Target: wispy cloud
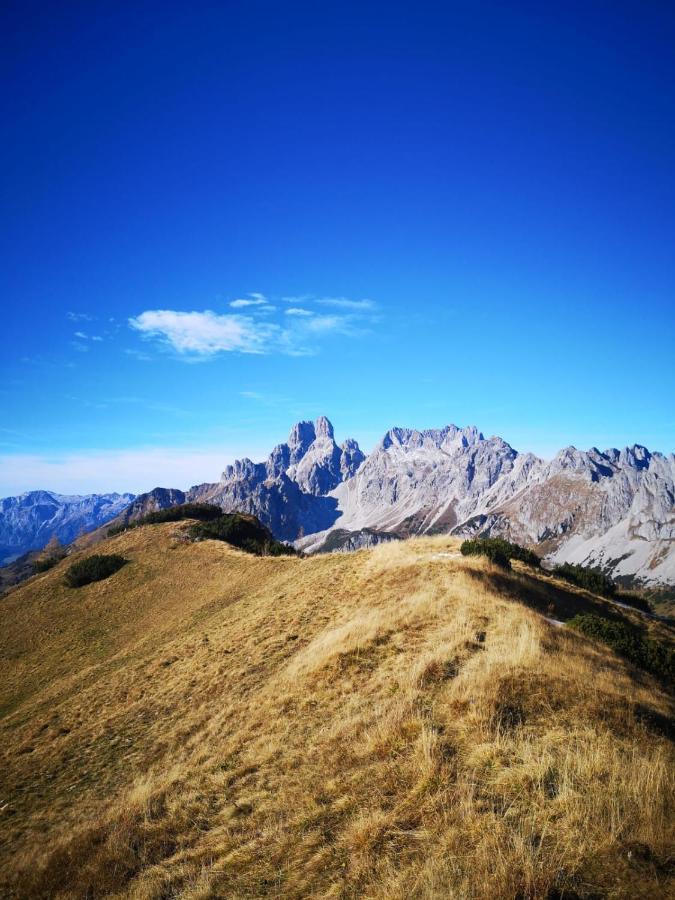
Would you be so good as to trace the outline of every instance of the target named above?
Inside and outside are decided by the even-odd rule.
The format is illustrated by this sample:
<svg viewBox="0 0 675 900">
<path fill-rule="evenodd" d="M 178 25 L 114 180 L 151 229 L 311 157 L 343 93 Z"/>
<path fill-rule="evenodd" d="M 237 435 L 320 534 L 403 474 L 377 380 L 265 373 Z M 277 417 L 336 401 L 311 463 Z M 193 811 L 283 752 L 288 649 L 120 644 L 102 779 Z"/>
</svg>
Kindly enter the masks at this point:
<svg viewBox="0 0 675 900">
<path fill-rule="evenodd" d="M 269 323 L 259 323 L 248 317 L 234 314 L 219 315 L 209 310 L 201 312 L 183 312 L 171 310 L 148 310 L 129 320 L 130 326 L 147 337 L 156 339 L 175 350 L 179 354 L 187 356 L 208 357 L 219 353 L 236 351 L 249 354 L 265 353 L 279 328 Z"/>
<path fill-rule="evenodd" d="M 139 350 L 135 348 L 125 348 L 124 353 L 140 361 L 147 362 L 152 361 L 152 356 L 149 354 Z"/>
<path fill-rule="evenodd" d="M 94 317 L 86 313 L 70 311 L 66 312 L 66 316 L 69 320 L 74 322 L 83 321 L 93 321 Z"/>
<path fill-rule="evenodd" d="M 229 303 L 229 306 L 236 309 L 249 307 L 262 306 L 267 305 L 266 299 L 235 299 Z"/>
<path fill-rule="evenodd" d="M 375 315 L 376 305 L 370 300 L 353 301 L 343 297 L 307 299 L 308 302 L 334 308 L 334 311 L 309 309 L 304 306 L 292 306 L 284 311 L 284 315 L 275 318 L 276 308 L 263 294 L 251 293 L 246 297 L 229 302 L 229 307 L 246 312 L 220 313 L 212 311 L 147 310 L 129 320 L 129 325 L 146 340 L 153 341 L 170 350 L 186 361 L 204 360 L 223 353 L 263 354 L 278 353 L 294 356 L 318 353 L 321 339 L 331 335 L 358 336 L 365 333 L 369 322 L 377 321 Z"/>
<path fill-rule="evenodd" d="M 85 341 L 90 340 L 94 342 L 101 342 L 105 339 L 99 335 L 90 335 L 82 331 L 74 331 L 74 337 L 80 340 Z"/>
<path fill-rule="evenodd" d="M 354 312 L 371 312 L 376 310 L 377 306 L 371 299 L 353 300 L 345 297 L 322 297 L 315 300 L 316 304 L 347 310 Z"/>
<path fill-rule="evenodd" d="M 305 328 L 311 333 L 325 333 L 332 332 L 349 333 L 350 321 L 348 317 L 327 315 L 328 316 L 315 316 L 310 318 L 305 324 Z"/>
</svg>

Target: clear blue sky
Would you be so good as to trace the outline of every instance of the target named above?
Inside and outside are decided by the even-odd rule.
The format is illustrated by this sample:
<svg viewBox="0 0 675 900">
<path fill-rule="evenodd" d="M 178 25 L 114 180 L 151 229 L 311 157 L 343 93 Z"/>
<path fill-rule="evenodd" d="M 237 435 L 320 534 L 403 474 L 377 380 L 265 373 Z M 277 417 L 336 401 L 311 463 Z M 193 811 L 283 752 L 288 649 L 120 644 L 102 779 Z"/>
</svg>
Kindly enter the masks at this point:
<svg viewBox="0 0 675 900">
<path fill-rule="evenodd" d="M 260 457 L 300 418 L 329 415 L 340 438 L 353 435 L 368 448 L 392 425 L 424 427 L 471 424 L 546 456 L 570 442 L 583 448 L 638 443 L 667 452 L 675 450 L 675 17 L 673 3 L 608 2 L 287 3 L 246 1 L 216 3 L 4 3 L 2 12 L 1 275 L 3 318 L 0 447 L 0 495 L 41 487 L 72 491 L 150 488 L 216 479 L 223 464 L 242 453 Z"/>
</svg>

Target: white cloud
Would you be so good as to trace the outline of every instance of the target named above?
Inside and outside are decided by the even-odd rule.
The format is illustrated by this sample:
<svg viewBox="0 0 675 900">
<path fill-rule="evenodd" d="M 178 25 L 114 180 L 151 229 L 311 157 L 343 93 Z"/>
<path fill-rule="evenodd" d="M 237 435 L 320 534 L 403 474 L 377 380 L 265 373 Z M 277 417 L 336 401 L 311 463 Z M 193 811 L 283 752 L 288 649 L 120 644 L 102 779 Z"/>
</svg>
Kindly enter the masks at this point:
<svg viewBox="0 0 675 900">
<path fill-rule="evenodd" d="M 66 316 L 69 320 L 74 322 L 81 321 L 93 321 L 93 317 L 86 313 L 81 313 L 70 311 L 66 312 Z"/>
<path fill-rule="evenodd" d="M 120 492 L 142 493 L 158 486 L 186 489 L 195 484 L 217 481 L 224 466 L 243 456 L 253 454 L 253 458 L 264 458 L 266 450 L 243 446 L 230 447 L 224 452 L 222 447 L 192 448 L 140 448 L 111 451 L 97 450 L 46 456 L 25 454 L 0 454 L 0 496 L 11 496 L 30 490 L 45 489 L 68 494 Z"/>
<path fill-rule="evenodd" d="M 349 321 L 346 317 L 336 316 L 316 316 L 307 321 L 305 324 L 306 329 L 313 333 L 325 333 L 337 331 L 345 332 L 349 327 Z"/>
<path fill-rule="evenodd" d="M 267 305 L 267 301 L 263 298 L 257 298 L 253 299 L 236 299 L 230 302 L 229 306 L 236 309 L 241 308 L 263 306 Z"/>
<path fill-rule="evenodd" d="M 196 357 L 209 357 L 221 352 L 266 353 L 280 328 L 270 323 L 260 323 L 244 316 L 233 314 L 220 315 L 208 310 L 201 312 L 182 312 L 171 310 L 148 310 L 129 320 L 130 326 L 147 337 L 158 339 L 182 355 Z"/>
<path fill-rule="evenodd" d="M 101 336 L 97 335 L 89 335 L 82 331 L 74 331 L 74 337 L 80 340 L 90 340 L 94 342 L 101 342 L 105 339 Z"/>
<path fill-rule="evenodd" d="M 249 354 L 263 354 L 275 352 L 293 356 L 313 354 L 317 352 L 319 339 L 332 333 L 355 337 L 366 333 L 362 323 L 376 322 L 376 304 L 369 299 L 354 301 L 344 297 L 311 299 L 307 298 L 308 302 L 335 308 L 331 310 L 314 311 L 298 304 L 284 310 L 284 315 L 275 321 L 270 318 L 277 310 L 262 293 L 250 293 L 248 297 L 231 301 L 230 308 L 247 310 L 246 313 L 217 313 L 209 310 L 184 312 L 173 310 L 148 310 L 129 320 L 129 325 L 147 339 L 153 339 L 172 349 L 186 361 L 210 358 L 222 352 L 237 352 Z"/>
</svg>

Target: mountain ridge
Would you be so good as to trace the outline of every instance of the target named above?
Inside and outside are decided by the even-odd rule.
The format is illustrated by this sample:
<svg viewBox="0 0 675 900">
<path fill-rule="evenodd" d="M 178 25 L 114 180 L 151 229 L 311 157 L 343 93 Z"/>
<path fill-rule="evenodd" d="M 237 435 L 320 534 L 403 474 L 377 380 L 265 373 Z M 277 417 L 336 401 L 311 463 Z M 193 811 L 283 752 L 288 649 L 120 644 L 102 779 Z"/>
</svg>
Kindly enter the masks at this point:
<svg viewBox="0 0 675 900">
<path fill-rule="evenodd" d="M 518 562 L 507 572 L 482 557 L 463 557 L 457 539 L 441 535 L 382 545 L 355 553 L 306 557 L 254 557 L 217 540 L 185 540 L 190 522 L 170 522 L 125 530 L 106 540 L 102 552 L 119 554 L 129 562 L 109 578 L 74 589 L 65 583 L 68 568 L 102 549 L 77 551 L 6 596 L 0 640 L 0 763 L 3 769 L 3 827 L 0 831 L 0 896 L 9 898 L 276 897 L 468 898 L 657 897 L 672 891 L 673 700 L 666 684 L 574 629 L 573 618 L 583 613 L 672 647 L 672 628 Z"/>
<path fill-rule="evenodd" d="M 568 562 L 598 566 L 626 585 L 657 588 L 675 585 L 675 454 L 654 453 L 639 443 L 623 448 L 580 450 L 569 444 L 549 460 L 516 450 L 499 435 L 486 436 L 475 426 L 417 429 L 398 426 L 389 429 L 368 455 L 352 437 L 337 443 L 331 421 L 323 415 L 315 420 L 296 422 L 286 441 L 276 445 L 265 460 L 257 463 L 245 457 L 225 467 L 218 481 L 195 485 L 186 491 L 161 487 L 135 498 L 113 518 L 120 524 L 176 502 L 214 502 L 226 512 L 239 511 L 257 516 L 279 540 L 289 541 L 305 552 L 346 549 L 419 534 L 449 533 L 459 536 L 501 536 L 532 548 L 555 563 Z"/>
</svg>

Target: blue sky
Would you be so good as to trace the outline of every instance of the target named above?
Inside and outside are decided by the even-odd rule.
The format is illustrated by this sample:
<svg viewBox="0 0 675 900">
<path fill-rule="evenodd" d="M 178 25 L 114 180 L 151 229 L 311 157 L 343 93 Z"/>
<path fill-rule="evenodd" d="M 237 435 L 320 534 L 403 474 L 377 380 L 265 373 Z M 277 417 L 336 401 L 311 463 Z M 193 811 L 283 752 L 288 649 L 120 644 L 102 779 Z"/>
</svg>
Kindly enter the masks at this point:
<svg viewBox="0 0 675 900">
<path fill-rule="evenodd" d="M 390 426 L 470 425 L 546 456 L 571 443 L 584 448 L 640 443 L 669 453 L 675 449 L 675 13 L 673 4 L 589 2 L 308 3 L 3 3 L 0 277 L 3 303 L 0 451 L 0 496 L 38 487 L 74 492 L 187 485 L 217 478 L 224 464 L 239 455 L 262 457 L 298 419 L 328 414 L 340 439 L 352 435 L 369 449 Z"/>
</svg>

